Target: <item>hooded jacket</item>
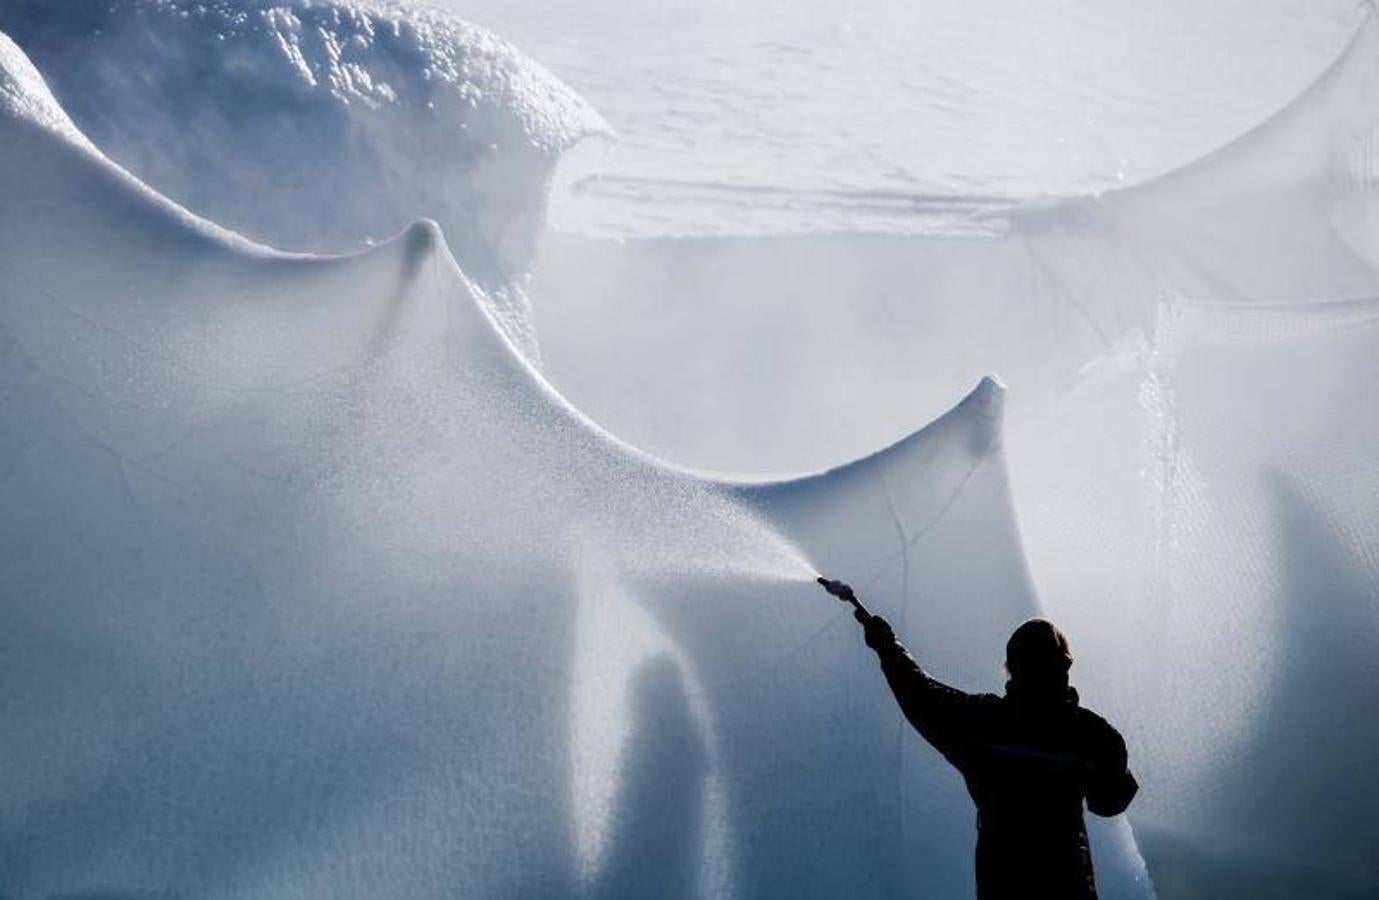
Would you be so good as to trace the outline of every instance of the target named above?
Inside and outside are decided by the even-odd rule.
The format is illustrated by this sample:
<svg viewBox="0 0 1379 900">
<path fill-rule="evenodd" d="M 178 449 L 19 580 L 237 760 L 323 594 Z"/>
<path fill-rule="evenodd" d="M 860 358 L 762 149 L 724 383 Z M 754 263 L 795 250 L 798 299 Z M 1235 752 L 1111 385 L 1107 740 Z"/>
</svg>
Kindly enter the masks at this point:
<svg viewBox="0 0 1379 900">
<path fill-rule="evenodd" d="M 896 639 L 886 620 L 873 615 L 864 623 L 867 642 L 877 653 L 884 674 L 906 718 L 921 735 L 961 773 L 977 808 L 976 884 L 978 900 L 1004 900 L 1012 897 L 1087 900 L 1097 897 L 1082 805 L 1099 816 L 1115 816 L 1127 808 L 1139 787 L 1128 768 L 1127 752 L 1121 735 L 1104 719 L 1079 705 L 1077 691 L 1063 683 L 1037 689 L 1013 680 L 1007 683 L 1005 696 L 966 693 L 929 677 Z"/>
</svg>

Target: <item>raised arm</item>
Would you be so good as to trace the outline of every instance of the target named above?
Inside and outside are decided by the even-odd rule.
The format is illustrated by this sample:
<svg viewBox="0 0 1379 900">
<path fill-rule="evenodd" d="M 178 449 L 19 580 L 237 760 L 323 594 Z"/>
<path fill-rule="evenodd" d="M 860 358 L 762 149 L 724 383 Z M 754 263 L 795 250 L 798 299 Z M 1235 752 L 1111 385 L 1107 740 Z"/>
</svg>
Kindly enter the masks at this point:
<svg viewBox="0 0 1379 900">
<path fill-rule="evenodd" d="M 972 696 L 937 680 L 928 675 L 897 640 L 889 623 L 882 616 L 859 613 L 854 615 L 863 626 L 867 645 L 876 652 L 884 675 L 905 717 L 922 736 L 956 767 L 963 768 L 969 739 L 967 723 Z"/>
<path fill-rule="evenodd" d="M 962 767 L 968 738 L 966 724 L 972 696 L 930 677 L 897 640 L 890 625 L 883 617 L 871 614 L 859 601 L 850 587 L 843 583 L 820 578 L 819 582 L 828 592 L 853 605 L 855 618 L 863 626 L 866 643 L 877 655 L 884 675 L 905 717 L 919 733 L 954 765 Z"/>
</svg>

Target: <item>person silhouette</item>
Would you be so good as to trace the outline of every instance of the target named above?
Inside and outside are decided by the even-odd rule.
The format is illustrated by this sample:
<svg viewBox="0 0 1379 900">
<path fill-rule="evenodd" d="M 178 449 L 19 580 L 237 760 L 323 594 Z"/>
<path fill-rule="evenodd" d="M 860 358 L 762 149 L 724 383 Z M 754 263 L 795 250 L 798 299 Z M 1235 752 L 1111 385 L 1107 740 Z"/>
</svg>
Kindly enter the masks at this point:
<svg viewBox="0 0 1379 900">
<path fill-rule="evenodd" d="M 1034 618 L 1017 627 L 1006 645 L 1006 667 L 1009 674 L 1005 695 L 969 694 L 935 680 L 924 671 L 897 640 L 887 620 L 865 609 L 849 585 L 820 577 L 817 581 L 831 594 L 854 606 L 854 616 L 863 627 L 866 644 L 877 653 L 883 673 L 907 721 L 962 775 L 977 809 L 976 883 L 978 900 L 1004 900 L 1017 897 L 1095 900 L 1094 874 L 1083 814 L 1083 803 L 1094 814 L 1107 817 L 1122 814 L 1138 791 L 1121 734 L 1104 719 L 1081 706 L 1068 675 L 1072 660 L 1066 637 L 1049 621 Z"/>
</svg>

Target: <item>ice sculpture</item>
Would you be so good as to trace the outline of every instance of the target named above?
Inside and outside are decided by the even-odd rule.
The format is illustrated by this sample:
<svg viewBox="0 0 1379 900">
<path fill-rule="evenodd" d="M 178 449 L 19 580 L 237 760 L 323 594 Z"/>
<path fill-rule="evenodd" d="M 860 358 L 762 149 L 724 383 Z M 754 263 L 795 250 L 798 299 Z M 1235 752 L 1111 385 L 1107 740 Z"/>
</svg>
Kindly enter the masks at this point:
<svg viewBox="0 0 1379 900">
<path fill-rule="evenodd" d="M 131 177 L 80 135 L 16 44 L 0 35 L 0 569 L 0 684 L 6 727 L 0 731 L 0 890 L 12 895 L 446 896 L 702 894 L 959 893 L 970 890 L 971 810 L 956 775 L 901 744 L 902 725 L 842 609 L 809 583 L 818 564 L 856 577 L 872 602 L 904 624 L 930 623 L 915 646 L 965 684 L 994 664 L 1008 628 L 1036 608 L 1013 520 L 1000 438 L 1002 391 L 989 380 L 940 420 L 879 455 L 809 480 L 757 484 L 710 479 L 664 465 L 611 438 L 567 404 L 514 349 L 429 222 L 361 255 L 331 258 L 277 253 L 195 217 Z M 1100 857 L 1109 895 L 1143 896 L 1149 888 L 1122 821 Z"/>
</svg>

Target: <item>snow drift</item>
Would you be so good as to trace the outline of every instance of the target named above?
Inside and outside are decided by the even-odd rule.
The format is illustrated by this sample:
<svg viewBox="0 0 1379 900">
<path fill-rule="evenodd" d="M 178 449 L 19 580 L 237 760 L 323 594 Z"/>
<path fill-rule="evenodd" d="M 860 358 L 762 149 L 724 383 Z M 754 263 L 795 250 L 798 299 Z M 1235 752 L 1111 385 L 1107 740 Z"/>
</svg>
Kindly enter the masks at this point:
<svg viewBox="0 0 1379 900">
<path fill-rule="evenodd" d="M 807 480 L 760 484 L 714 481 L 663 465 L 611 438 L 566 403 L 514 349 L 433 224 L 422 222 L 369 252 L 335 258 L 280 254 L 200 219 L 140 183 L 83 138 L 15 43 L 0 35 L 0 546 L 3 562 L 0 673 L 6 727 L 0 735 L 0 889 L 9 895 L 422 896 L 960 893 L 971 890 L 971 809 L 956 775 L 909 748 L 871 656 L 847 627 L 847 612 L 808 583 L 817 564 L 857 579 L 878 609 L 923 628 L 916 649 L 977 687 L 1010 628 L 1037 608 L 1014 523 L 1001 442 L 1001 389 L 988 380 L 940 420 L 880 454 Z M 1109 896 L 1144 896 L 1146 878 L 1122 820 L 1099 835 L 1098 861 Z"/>
</svg>

